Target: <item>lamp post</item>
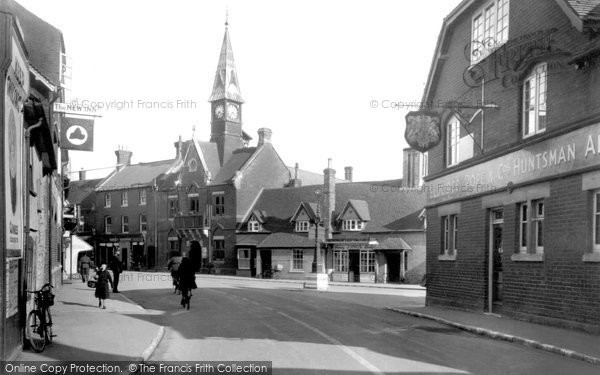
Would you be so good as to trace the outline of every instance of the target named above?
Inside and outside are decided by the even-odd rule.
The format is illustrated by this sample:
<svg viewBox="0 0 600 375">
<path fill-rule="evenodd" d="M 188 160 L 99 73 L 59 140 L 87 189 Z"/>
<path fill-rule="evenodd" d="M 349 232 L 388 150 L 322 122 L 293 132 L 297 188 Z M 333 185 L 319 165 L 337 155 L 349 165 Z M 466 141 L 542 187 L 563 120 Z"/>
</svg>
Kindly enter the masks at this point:
<svg viewBox="0 0 600 375">
<path fill-rule="evenodd" d="M 320 250 L 318 234 L 318 229 L 321 222 L 320 211 L 320 207 L 317 203 L 315 216 L 314 220 L 315 228 L 315 244 L 313 260 L 312 265 L 312 273 L 316 275 L 319 271 L 319 268 L 322 268 L 321 264 Z"/>
</svg>

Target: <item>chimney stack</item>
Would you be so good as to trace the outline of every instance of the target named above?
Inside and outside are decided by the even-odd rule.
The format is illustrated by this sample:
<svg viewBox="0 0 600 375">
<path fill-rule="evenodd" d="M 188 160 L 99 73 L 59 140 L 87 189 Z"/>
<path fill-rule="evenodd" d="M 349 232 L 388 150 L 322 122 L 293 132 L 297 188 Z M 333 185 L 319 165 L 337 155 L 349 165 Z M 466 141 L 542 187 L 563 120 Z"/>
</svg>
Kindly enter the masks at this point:
<svg viewBox="0 0 600 375">
<path fill-rule="evenodd" d="M 174 143 L 174 147 L 176 148 L 176 159 L 180 160 L 182 157 L 182 138 L 180 134 L 178 141 Z"/>
<path fill-rule="evenodd" d="M 294 177 L 290 182 L 288 185 L 290 187 L 298 187 L 302 186 L 302 181 L 303 180 L 299 179 L 299 164 L 297 163 L 295 163 L 294 173 Z"/>
<path fill-rule="evenodd" d="M 403 150 L 403 186 L 410 188 L 415 188 L 420 186 L 422 177 L 420 165 L 421 165 L 420 159 L 421 157 L 421 153 L 411 148 L 407 148 Z"/>
<path fill-rule="evenodd" d="M 79 172 L 79 180 L 81 181 L 86 180 L 86 171 L 82 168 Z"/>
<path fill-rule="evenodd" d="M 336 197 L 335 186 L 335 175 L 336 171 L 332 167 L 332 161 L 331 157 L 328 161 L 328 168 L 324 170 L 324 180 L 323 199 L 322 212 L 321 212 L 323 224 L 325 231 L 325 239 L 331 239 L 333 230 L 332 229 L 332 222 L 333 214 L 335 210 L 335 201 Z"/>
<path fill-rule="evenodd" d="M 271 139 L 272 133 L 271 129 L 267 128 L 260 128 L 258 131 L 259 138 L 258 142 L 258 146 L 261 146 L 267 143 L 271 144 Z"/>
<path fill-rule="evenodd" d="M 126 166 L 130 165 L 131 163 L 132 152 L 124 149 L 123 146 L 119 146 L 119 150 L 115 151 L 115 155 L 117 156 L 117 169 L 119 170 Z"/>
<path fill-rule="evenodd" d="M 351 182 L 353 182 L 353 167 L 349 166 L 348 166 L 346 167 L 345 168 L 345 180 Z"/>
</svg>

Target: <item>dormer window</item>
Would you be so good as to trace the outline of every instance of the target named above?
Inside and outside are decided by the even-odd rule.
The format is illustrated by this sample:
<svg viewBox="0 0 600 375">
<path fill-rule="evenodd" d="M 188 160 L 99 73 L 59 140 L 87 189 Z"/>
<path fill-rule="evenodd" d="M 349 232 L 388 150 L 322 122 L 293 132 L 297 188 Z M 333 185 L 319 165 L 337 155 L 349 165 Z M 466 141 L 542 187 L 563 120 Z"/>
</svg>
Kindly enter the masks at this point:
<svg viewBox="0 0 600 375">
<path fill-rule="evenodd" d="M 311 223 L 307 220 L 299 220 L 301 221 L 296 221 L 295 227 L 295 231 L 298 232 L 309 232 L 310 224 Z"/>
<path fill-rule="evenodd" d="M 342 229 L 345 231 L 361 231 L 364 227 L 364 222 L 360 220 L 351 219 L 349 220 L 344 220 L 343 223 Z"/>
<path fill-rule="evenodd" d="M 261 223 L 254 218 L 250 219 L 252 220 L 249 220 L 247 226 L 248 224 L 247 230 L 248 228 L 248 232 L 259 232 L 261 229 Z"/>
<path fill-rule="evenodd" d="M 474 14 L 472 21 L 471 52 L 471 63 L 475 64 L 482 60 L 508 41 L 509 21 L 509 0 L 495 0 L 489 2 L 482 8 Z"/>
</svg>

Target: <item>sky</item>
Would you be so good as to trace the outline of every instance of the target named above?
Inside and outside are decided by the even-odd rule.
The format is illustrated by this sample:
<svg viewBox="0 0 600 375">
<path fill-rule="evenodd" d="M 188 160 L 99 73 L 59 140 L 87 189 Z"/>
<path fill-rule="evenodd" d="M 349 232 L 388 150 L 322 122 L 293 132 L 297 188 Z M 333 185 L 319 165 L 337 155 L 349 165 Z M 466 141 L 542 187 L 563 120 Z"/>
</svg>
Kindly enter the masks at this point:
<svg viewBox="0 0 600 375">
<path fill-rule="evenodd" d="M 174 144 L 180 135 L 184 140 L 194 137 L 207 142 L 210 136 L 210 96 L 225 28 L 226 12 L 241 92 L 245 100 L 243 108 L 243 129 L 254 138 L 251 145 L 258 139 L 257 130 L 265 126 L 273 131 L 272 142 L 286 165 L 298 163 L 301 169 L 322 173 L 330 157 L 339 177 L 343 177 L 345 165 L 354 167 L 354 181 L 369 181 L 402 178 L 402 151 L 407 145 L 404 139 L 405 115 L 411 109 L 403 103 L 420 102 L 443 18 L 458 4 L 458 0 L 295 1 L 255 0 L 251 1 L 139 0 L 18 0 L 22 5 L 62 31 L 72 67 L 72 83 L 66 99 L 103 105 L 102 116 L 94 122 L 94 152 L 70 151 L 72 180 L 80 169 L 88 170 L 86 178 L 99 178 L 109 173 L 116 163 L 115 149 L 124 148 L 133 152 L 132 163 L 147 162 L 175 158 Z"/>
</svg>

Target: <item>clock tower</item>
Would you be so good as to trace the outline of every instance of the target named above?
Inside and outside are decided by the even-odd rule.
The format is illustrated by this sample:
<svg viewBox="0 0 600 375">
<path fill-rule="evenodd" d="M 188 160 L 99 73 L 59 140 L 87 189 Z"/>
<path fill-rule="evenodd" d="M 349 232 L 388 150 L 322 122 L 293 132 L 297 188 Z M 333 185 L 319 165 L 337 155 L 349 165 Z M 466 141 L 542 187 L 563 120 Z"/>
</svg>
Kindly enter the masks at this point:
<svg viewBox="0 0 600 375">
<path fill-rule="evenodd" d="M 242 131 L 242 105 L 244 102 L 240 92 L 239 85 L 228 29 L 228 23 L 226 22 L 225 32 L 215 77 L 212 93 L 209 99 L 211 106 L 211 136 L 210 141 L 216 143 L 218 151 L 221 166 L 226 162 L 235 150 L 244 146 L 244 135 Z"/>
</svg>

